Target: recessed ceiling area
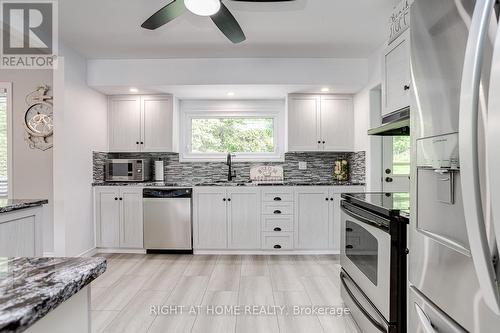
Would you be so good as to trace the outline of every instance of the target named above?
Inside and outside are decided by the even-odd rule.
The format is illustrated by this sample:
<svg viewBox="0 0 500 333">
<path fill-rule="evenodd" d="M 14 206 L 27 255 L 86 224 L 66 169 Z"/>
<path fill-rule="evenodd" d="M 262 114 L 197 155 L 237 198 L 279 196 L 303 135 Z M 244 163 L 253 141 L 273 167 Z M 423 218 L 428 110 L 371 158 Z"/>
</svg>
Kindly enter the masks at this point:
<svg viewBox="0 0 500 333">
<path fill-rule="evenodd" d="M 203 17 L 187 12 L 159 29 L 151 31 L 140 28 L 141 23 L 156 11 L 172 0 L 65 0 L 59 2 L 59 16 L 60 36 L 63 42 L 88 58 L 192 58 L 215 57 L 221 58 L 254 57 L 281 57 L 285 58 L 306 57 L 333 58 L 366 58 L 386 40 L 387 21 L 396 0 L 299 0 L 288 2 L 266 3 L 249 3 L 224 0 L 223 2 L 235 16 L 246 35 L 247 40 L 237 45 L 230 43 L 208 17 Z"/>
<path fill-rule="evenodd" d="M 180 99 L 281 99 L 292 93 L 322 93 L 353 94 L 358 90 L 354 87 L 350 88 L 346 87 L 322 86 L 298 85 L 172 85 L 168 86 L 144 87 L 107 86 L 92 87 L 106 95 L 150 94 L 160 94 L 169 93 Z"/>
</svg>

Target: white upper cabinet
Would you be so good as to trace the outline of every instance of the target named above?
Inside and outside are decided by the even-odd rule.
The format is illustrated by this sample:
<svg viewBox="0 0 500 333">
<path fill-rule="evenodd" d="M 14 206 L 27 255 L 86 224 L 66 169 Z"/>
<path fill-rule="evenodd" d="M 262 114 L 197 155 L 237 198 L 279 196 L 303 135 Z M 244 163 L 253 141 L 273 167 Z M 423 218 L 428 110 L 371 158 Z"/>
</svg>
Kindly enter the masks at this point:
<svg viewBox="0 0 500 333">
<path fill-rule="evenodd" d="M 382 117 L 396 111 L 409 107 L 410 103 L 410 69 L 409 30 L 407 30 L 387 47 L 384 53 L 383 62 L 383 100 Z"/>
<path fill-rule="evenodd" d="M 118 152 L 125 151 L 140 151 L 141 122 L 140 105 L 140 96 L 117 96 L 109 98 L 108 122 L 109 120 L 109 146 L 110 150 Z"/>
<path fill-rule="evenodd" d="M 145 96 L 141 98 L 142 122 L 142 151 L 153 152 L 157 152 L 172 151 L 173 143 L 173 125 L 173 104 L 171 96 Z"/>
<path fill-rule="evenodd" d="M 173 151 L 173 100 L 171 96 L 167 95 L 154 95 L 152 96 L 113 96 L 109 98 L 109 150 L 113 152 L 133 152 L 137 151 L 150 152 L 169 152 Z"/>
<path fill-rule="evenodd" d="M 352 98 L 348 97 L 334 96 L 322 96 L 321 99 L 321 127 L 320 127 L 323 149 L 329 151 L 350 151 L 354 150 L 354 115 Z"/>
<path fill-rule="evenodd" d="M 320 114 L 320 99 L 318 96 L 300 95 L 290 96 L 288 103 L 289 107 L 288 116 L 288 141 L 289 151 L 316 151 L 320 149 L 320 130 L 319 126 Z"/>
<path fill-rule="evenodd" d="M 288 102 L 288 151 L 352 151 L 354 147 L 354 138 L 353 133 L 354 125 L 353 104 L 351 96 L 329 95 L 290 95 Z"/>
</svg>

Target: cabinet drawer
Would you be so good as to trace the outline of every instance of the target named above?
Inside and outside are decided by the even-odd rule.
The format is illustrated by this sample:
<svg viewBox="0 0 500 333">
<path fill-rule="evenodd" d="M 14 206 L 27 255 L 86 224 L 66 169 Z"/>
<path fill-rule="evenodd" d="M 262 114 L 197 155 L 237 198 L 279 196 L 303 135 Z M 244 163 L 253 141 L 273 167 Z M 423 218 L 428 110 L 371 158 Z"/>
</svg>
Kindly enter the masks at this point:
<svg viewBox="0 0 500 333">
<path fill-rule="evenodd" d="M 278 232 L 293 232 L 293 216 L 284 216 L 266 215 L 262 216 L 262 231 L 266 231 L 271 232 L 275 231 Z M 278 228 L 281 230 L 276 230 Z"/>
<path fill-rule="evenodd" d="M 262 205 L 262 213 L 268 215 L 293 215 L 293 203 L 281 203 L 271 202 L 267 203 L 265 201 Z"/>
<path fill-rule="evenodd" d="M 293 233 L 287 232 L 289 233 L 275 232 L 266 232 L 262 234 L 262 249 L 282 250 L 286 250 L 293 249 Z"/>
<path fill-rule="evenodd" d="M 281 188 L 279 189 L 264 189 L 262 193 L 262 198 L 263 202 L 293 202 L 293 194 L 292 189 L 289 189 Z"/>
</svg>

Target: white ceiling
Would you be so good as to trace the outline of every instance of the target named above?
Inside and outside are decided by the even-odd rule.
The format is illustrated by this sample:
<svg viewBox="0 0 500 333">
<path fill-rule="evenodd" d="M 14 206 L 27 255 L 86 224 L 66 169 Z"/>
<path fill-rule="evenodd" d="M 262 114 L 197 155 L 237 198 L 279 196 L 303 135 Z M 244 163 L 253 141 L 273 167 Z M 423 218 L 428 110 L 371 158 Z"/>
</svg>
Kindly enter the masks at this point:
<svg viewBox="0 0 500 333">
<path fill-rule="evenodd" d="M 299 0 L 272 4 L 235 2 L 228 0 L 223 1 L 240 23 L 247 37 L 246 41 L 235 46 L 228 41 L 208 18 L 200 17 L 188 12 L 157 30 L 150 31 L 140 28 L 141 23 L 170 0 L 59 0 L 60 32 L 63 42 L 89 58 L 184 58 L 217 57 L 225 58 L 236 57 L 328 57 L 365 58 L 386 40 L 387 21 L 396 0 Z"/>
</svg>

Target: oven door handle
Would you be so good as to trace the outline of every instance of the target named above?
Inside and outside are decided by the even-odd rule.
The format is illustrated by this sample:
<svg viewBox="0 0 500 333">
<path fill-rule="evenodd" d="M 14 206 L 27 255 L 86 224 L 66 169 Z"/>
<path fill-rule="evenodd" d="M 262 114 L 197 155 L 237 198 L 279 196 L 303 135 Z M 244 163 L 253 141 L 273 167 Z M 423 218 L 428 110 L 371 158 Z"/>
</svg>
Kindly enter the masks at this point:
<svg viewBox="0 0 500 333">
<path fill-rule="evenodd" d="M 356 213 L 355 213 L 348 209 L 348 207 L 341 206 L 341 210 L 345 213 L 353 218 L 370 225 L 373 225 L 379 228 L 384 228 L 384 225 L 381 223 L 374 221 L 372 221 Z"/>
<path fill-rule="evenodd" d="M 374 326 L 381 332 L 387 333 L 387 329 L 368 312 L 355 297 L 351 290 L 349 288 L 345 280 L 347 279 L 349 280 L 355 285 L 354 281 L 346 274 L 343 272 L 340 273 L 341 282 L 345 289 L 348 294 L 357 307 L 370 322 L 373 326 Z M 358 289 L 358 290 L 363 297 L 370 303 L 368 304 L 372 304 L 370 300 L 364 296 L 363 292 L 362 291 Z M 376 309 L 374 306 L 372 307 Z M 378 315 L 382 317 L 380 314 Z"/>
</svg>

